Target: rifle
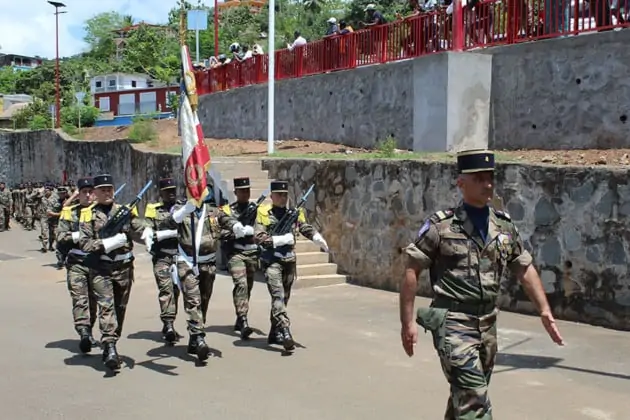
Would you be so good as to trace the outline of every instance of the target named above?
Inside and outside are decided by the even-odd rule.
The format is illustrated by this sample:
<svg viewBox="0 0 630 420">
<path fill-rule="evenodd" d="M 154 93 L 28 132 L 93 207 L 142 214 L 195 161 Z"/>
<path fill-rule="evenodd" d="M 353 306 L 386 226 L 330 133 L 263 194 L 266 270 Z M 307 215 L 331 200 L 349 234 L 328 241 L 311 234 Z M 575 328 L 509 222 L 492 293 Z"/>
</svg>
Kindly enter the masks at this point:
<svg viewBox="0 0 630 420">
<path fill-rule="evenodd" d="M 267 191 L 263 192 L 256 202 L 250 202 L 244 212 L 238 217 L 238 221 L 245 226 L 250 225 L 248 226 L 253 226 L 256 220 L 257 215 L 257 211 L 259 207 L 266 198 L 269 193 L 269 190 L 265 190 Z"/>
<path fill-rule="evenodd" d="M 299 212 L 304 205 L 308 197 L 313 190 L 315 185 L 313 184 L 306 192 L 301 198 L 296 207 L 288 209 L 278 223 L 275 225 L 270 233 L 271 236 L 277 236 L 286 234 L 292 232 L 293 226 L 297 221 L 299 216 Z"/>
<path fill-rule="evenodd" d="M 152 184 L 151 179 L 141 190 L 130 204 L 119 207 L 115 214 L 110 218 L 99 232 L 99 238 L 102 239 L 112 237 L 117 234 L 122 232 L 124 226 L 128 223 L 131 218 L 132 211 Z"/>
</svg>

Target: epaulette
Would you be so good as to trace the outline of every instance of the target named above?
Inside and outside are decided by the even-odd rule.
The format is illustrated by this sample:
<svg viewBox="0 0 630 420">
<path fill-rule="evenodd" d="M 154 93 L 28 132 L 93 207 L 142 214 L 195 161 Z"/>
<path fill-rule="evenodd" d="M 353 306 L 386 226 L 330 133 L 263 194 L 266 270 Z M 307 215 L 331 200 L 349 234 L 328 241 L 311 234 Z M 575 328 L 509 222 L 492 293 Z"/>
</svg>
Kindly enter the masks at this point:
<svg viewBox="0 0 630 420">
<path fill-rule="evenodd" d="M 429 219 L 435 223 L 438 223 L 453 217 L 455 212 L 451 209 L 446 209 L 448 210 L 439 211 L 433 214 Z"/>
<path fill-rule="evenodd" d="M 267 214 L 271 209 L 272 205 L 268 203 L 264 204 L 261 204 L 258 208 L 258 213 Z"/>
<path fill-rule="evenodd" d="M 145 209 L 145 212 L 144 217 L 147 218 L 151 218 L 153 219 L 157 217 L 157 209 L 161 207 L 163 203 L 159 202 L 156 202 L 158 203 L 148 203 Z"/>
<path fill-rule="evenodd" d="M 164 205 L 163 204 L 162 202 L 158 202 L 156 203 L 149 203 L 148 202 L 147 207 L 158 208 Z"/>
<path fill-rule="evenodd" d="M 506 212 L 499 210 L 494 209 L 495 214 L 498 216 L 498 217 L 511 222 L 512 221 L 510 215 Z"/>
</svg>

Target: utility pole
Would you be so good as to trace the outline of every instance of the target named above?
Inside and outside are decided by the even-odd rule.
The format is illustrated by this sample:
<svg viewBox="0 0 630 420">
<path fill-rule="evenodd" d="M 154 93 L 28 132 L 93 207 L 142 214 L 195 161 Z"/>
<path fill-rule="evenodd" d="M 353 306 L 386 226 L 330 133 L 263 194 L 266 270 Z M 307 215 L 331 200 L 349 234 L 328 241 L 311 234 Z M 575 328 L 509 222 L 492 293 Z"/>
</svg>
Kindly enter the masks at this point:
<svg viewBox="0 0 630 420">
<path fill-rule="evenodd" d="M 55 37 L 56 43 L 56 66 L 55 70 L 56 86 L 56 95 L 55 118 L 55 127 L 60 129 L 60 80 L 59 57 L 59 14 L 68 12 L 64 11 L 59 11 L 59 8 L 64 8 L 67 6 L 61 2 L 51 1 L 49 0 L 48 3 L 55 7 L 56 29 Z"/>
</svg>

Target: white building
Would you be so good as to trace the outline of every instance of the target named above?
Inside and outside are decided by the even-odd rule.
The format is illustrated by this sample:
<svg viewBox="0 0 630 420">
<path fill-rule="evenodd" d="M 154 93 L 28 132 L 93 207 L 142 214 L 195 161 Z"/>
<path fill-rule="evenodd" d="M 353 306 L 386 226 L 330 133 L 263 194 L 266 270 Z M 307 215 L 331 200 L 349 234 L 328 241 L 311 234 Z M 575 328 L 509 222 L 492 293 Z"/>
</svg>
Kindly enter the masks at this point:
<svg viewBox="0 0 630 420">
<path fill-rule="evenodd" d="M 154 83 L 150 77 L 144 74 L 111 73 L 92 77 L 90 84 L 90 88 L 92 95 L 97 93 L 136 89 L 141 89 L 154 87 Z"/>
</svg>

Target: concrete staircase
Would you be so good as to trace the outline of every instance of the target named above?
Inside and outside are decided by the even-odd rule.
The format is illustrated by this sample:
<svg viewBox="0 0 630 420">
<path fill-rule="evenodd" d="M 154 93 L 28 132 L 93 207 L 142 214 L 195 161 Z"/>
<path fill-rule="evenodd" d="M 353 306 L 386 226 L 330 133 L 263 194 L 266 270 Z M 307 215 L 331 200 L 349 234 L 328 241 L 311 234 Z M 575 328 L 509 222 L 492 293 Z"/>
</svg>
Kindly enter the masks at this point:
<svg viewBox="0 0 630 420">
<path fill-rule="evenodd" d="M 298 278 L 293 288 L 303 288 L 342 284 L 346 282 L 346 276 L 337 273 L 337 265 L 330 262 L 329 254 L 321 251 L 317 245 L 300 236 L 296 241 L 297 267 Z M 251 186 L 251 197 L 254 201 L 269 188 L 269 180 L 267 171 L 261 170 L 261 161 L 254 158 L 249 159 L 221 157 L 213 157 L 211 165 L 220 175 L 224 193 L 227 193 L 229 201 L 234 202 L 233 185 L 233 178 L 246 176 L 250 178 Z M 270 202 L 268 197 L 266 203 Z"/>
</svg>

